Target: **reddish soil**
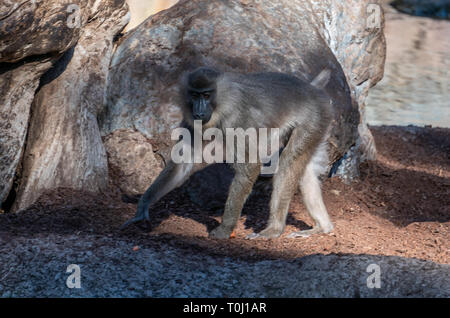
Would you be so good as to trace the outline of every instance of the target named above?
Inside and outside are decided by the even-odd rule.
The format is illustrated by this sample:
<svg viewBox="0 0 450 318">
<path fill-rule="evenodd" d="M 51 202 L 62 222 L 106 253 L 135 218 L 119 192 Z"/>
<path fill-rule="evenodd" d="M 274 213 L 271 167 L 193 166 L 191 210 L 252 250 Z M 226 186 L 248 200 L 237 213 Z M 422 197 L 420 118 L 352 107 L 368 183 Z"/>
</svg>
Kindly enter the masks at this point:
<svg viewBox="0 0 450 318">
<path fill-rule="evenodd" d="M 162 242 L 186 249 L 186 252 L 202 252 L 214 255 L 236 256 L 247 259 L 291 258 L 314 254 L 358 254 L 391 255 L 429 260 L 439 263 L 450 263 L 449 241 L 450 233 L 450 129 L 406 127 L 372 127 L 379 153 L 377 161 L 361 165 L 361 181 L 348 185 L 336 178 L 326 179 L 323 184 L 324 199 L 335 226 L 333 233 L 318 235 L 307 238 L 288 239 L 286 234 L 308 228 L 313 224 L 297 193 L 291 204 L 285 233 L 279 238 L 271 240 L 246 240 L 245 236 L 253 231 L 260 231 L 267 223 L 269 194 L 258 190 L 252 195 L 246 204 L 234 238 L 227 240 L 208 239 L 208 231 L 217 226 L 221 214 L 192 204 L 184 188 L 173 191 L 151 209 L 152 220 L 149 227 L 132 226 L 121 232 L 117 228 L 135 213 L 136 205 L 122 202 L 118 193 L 101 196 L 64 190 L 42 196 L 39 201 L 27 210 L 15 215 L 11 214 L 0 214 L 0 229 L 3 234 L 36 235 L 49 233 L 86 234 L 113 237 L 132 241 L 135 246 L 157 246 Z"/>
</svg>

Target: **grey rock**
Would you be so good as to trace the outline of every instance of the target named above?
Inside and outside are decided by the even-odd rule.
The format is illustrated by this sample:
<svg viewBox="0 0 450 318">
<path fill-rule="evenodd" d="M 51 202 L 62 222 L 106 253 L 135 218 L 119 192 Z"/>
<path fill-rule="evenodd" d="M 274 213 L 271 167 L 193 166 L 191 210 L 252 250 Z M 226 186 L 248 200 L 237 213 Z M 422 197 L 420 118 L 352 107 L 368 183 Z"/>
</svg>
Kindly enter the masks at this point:
<svg viewBox="0 0 450 318">
<path fill-rule="evenodd" d="M 386 55 L 386 42 L 383 32 L 385 23 L 382 1 L 362 1 L 352 0 L 350 1 L 314 1 L 314 8 L 320 12 L 316 16 L 322 19 L 323 27 L 319 27 L 319 30 L 338 60 L 342 67 L 351 90 L 352 101 L 358 105 L 359 113 L 358 135 L 356 142 L 358 154 L 362 159 L 357 161 L 376 159 L 376 149 L 372 134 L 367 126 L 365 111 L 366 100 L 369 90 L 383 78 Z M 341 157 L 353 145 L 352 143 L 342 152 Z M 344 135 L 338 135 L 337 138 L 343 139 L 350 138 Z M 345 120 L 339 119 L 338 122 L 345 126 Z"/>
<path fill-rule="evenodd" d="M 104 138 L 104 144 L 107 152 L 110 174 L 113 179 L 122 192 L 131 195 L 143 194 L 149 186 L 160 173 L 164 164 L 162 159 L 154 153 L 154 148 L 151 142 L 140 133 L 129 129 L 118 129 Z"/>
<path fill-rule="evenodd" d="M 34 239 L 22 236 L 13 237 L 16 244 L 0 240 L 0 251 L 2 258 L 0 273 L 5 269 L 11 268 L 11 273 L 0 280 L 3 297 L 109 297 L 314 297 L 450 297 L 450 265 L 417 259 L 392 256 L 370 255 L 311 255 L 295 259 L 250 261 L 220 256 L 212 256 L 205 253 L 189 253 L 164 244 L 157 248 L 141 247 L 137 253 L 132 251 L 133 243 L 115 238 L 101 238 L 102 249 L 97 249 L 90 258 L 81 260 L 71 256 L 67 262 L 68 255 L 82 255 L 93 242 L 98 242 L 98 236 L 83 235 L 62 237 L 57 234 L 46 234 Z M 81 289 L 69 289 L 66 285 L 66 268 L 71 263 L 81 265 Z M 380 287 L 369 284 L 375 272 L 372 267 L 379 269 Z M 25 247 L 31 245 L 40 247 L 41 253 L 34 255 Z M 66 240 L 64 246 L 55 244 L 55 240 Z"/>
</svg>

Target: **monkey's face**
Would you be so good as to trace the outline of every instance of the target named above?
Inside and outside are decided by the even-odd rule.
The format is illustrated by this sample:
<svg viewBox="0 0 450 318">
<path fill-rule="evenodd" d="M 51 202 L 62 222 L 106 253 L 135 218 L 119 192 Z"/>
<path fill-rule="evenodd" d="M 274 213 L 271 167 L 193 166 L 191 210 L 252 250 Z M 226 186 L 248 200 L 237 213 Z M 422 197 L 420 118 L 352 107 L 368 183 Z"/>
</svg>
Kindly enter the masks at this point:
<svg viewBox="0 0 450 318">
<path fill-rule="evenodd" d="M 189 74 L 187 78 L 186 93 L 187 91 L 186 101 L 188 105 L 188 108 L 191 113 L 194 120 L 202 120 L 202 124 L 205 124 L 209 122 L 216 106 L 216 83 L 217 79 L 220 74 L 219 72 L 211 68 L 205 67 L 201 67 Z"/>
<path fill-rule="evenodd" d="M 194 120 L 202 120 L 203 124 L 207 123 L 211 118 L 214 108 L 214 90 L 190 90 L 189 93 L 190 103 L 192 114 Z"/>
</svg>

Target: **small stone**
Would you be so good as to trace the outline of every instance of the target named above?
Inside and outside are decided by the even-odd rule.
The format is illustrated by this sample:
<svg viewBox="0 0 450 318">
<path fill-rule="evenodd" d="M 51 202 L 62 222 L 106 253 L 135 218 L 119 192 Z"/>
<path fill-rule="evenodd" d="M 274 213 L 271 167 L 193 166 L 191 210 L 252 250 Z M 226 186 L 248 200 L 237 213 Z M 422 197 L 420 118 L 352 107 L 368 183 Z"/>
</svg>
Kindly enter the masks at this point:
<svg viewBox="0 0 450 318">
<path fill-rule="evenodd" d="M 329 191 L 332 193 L 336 195 L 337 196 L 341 195 L 340 194 L 340 191 L 336 190 L 332 189 L 334 190 Z"/>
</svg>

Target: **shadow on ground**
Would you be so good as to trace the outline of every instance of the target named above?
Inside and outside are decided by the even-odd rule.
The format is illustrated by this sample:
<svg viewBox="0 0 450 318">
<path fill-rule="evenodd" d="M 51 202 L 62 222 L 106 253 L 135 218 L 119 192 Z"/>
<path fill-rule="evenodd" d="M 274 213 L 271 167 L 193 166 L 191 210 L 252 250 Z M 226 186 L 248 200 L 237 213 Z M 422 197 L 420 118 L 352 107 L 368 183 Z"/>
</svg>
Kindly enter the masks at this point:
<svg viewBox="0 0 450 318">
<path fill-rule="evenodd" d="M 378 161 L 362 165 L 362 181 L 347 186 L 335 177 L 323 183 L 325 202 L 336 227 L 331 235 L 318 235 L 305 239 L 287 239 L 285 235 L 275 240 L 244 240 L 246 234 L 263 229 L 267 222 L 269 212 L 270 188 L 265 181 L 260 181 L 245 206 L 237 228 L 237 238 L 228 240 L 214 240 L 207 237 L 209 231 L 218 225 L 226 197 L 220 187 L 228 187 L 229 175 L 210 176 L 211 182 L 220 180 L 219 197 L 208 183 L 199 185 L 195 179 L 168 195 L 151 209 L 150 228 L 131 227 L 124 231 L 118 231 L 120 225 L 135 214 L 136 205 L 122 202 L 117 194 L 98 195 L 65 189 L 43 195 L 32 207 L 17 214 L 0 214 L 0 296 L 35 297 L 93 297 L 97 296 L 156 297 L 379 297 L 405 296 L 448 297 L 450 288 L 448 246 L 450 215 L 449 211 L 450 161 L 448 155 L 450 129 L 383 127 L 372 127 L 379 152 Z M 309 228 L 312 224 L 297 194 L 292 201 L 285 233 Z M 69 264 L 79 264 L 82 269 L 83 281 L 81 290 L 70 290 L 65 286 L 66 269 Z M 367 288 L 367 266 L 373 263 L 381 267 L 381 289 Z M 200 190 L 192 193 L 189 188 Z"/>
</svg>

